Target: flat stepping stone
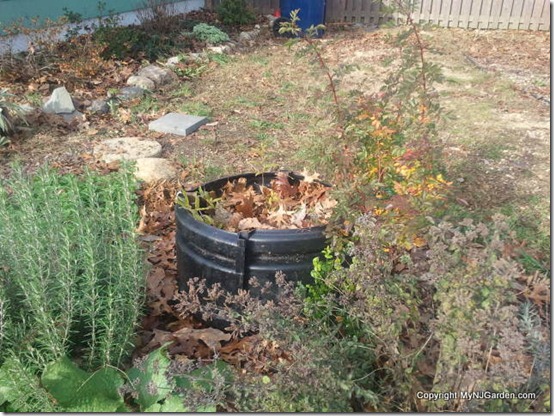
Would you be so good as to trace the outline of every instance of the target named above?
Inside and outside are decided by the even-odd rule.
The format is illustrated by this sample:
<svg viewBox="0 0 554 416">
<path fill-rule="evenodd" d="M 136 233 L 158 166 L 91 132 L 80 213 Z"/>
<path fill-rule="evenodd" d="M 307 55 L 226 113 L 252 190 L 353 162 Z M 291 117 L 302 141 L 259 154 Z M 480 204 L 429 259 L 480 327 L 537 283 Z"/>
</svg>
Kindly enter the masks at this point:
<svg viewBox="0 0 554 416">
<path fill-rule="evenodd" d="M 205 117 L 190 115 L 179 113 L 170 113 L 148 124 L 149 130 L 158 132 L 174 134 L 182 136 L 187 136 L 195 131 L 204 124 L 208 123 L 209 119 Z"/>
<path fill-rule="evenodd" d="M 123 137 L 121 138 L 107 139 L 95 146 L 92 153 L 99 159 L 108 163 L 118 160 L 135 160 L 143 158 L 149 158 L 161 156 L 162 147 L 157 141 L 147 140 L 142 140 L 137 137 Z"/>
<path fill-rule="evenodd" d="M 177 178 L 177 170 L 173 164 L 169 160 L 162 158 L 141 158 L 136 160 L 136 166 L 135 177 L 146 182 L 153 182 L 163 180 L 171 180 Z"/>
</svg>

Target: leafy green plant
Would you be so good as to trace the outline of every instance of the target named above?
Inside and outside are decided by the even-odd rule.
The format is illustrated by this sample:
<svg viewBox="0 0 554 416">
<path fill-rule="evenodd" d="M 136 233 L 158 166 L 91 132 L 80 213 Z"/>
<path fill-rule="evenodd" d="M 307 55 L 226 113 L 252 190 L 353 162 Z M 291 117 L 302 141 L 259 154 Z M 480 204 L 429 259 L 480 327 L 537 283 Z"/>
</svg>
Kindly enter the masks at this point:
<svg viewBox="0 0 554 416">
<path fill-rule="evenodd" d="M 256 20 L 253 12 L 246 4 L 245 0 L 223 0 L 217 8 L 218 19 L 227 25 L 236 26 L 251 24 Z"/>
<path fill-rule="evenodd" d="M 119 391 L 125 383 L 118 369 L 110 367 L 105 367 L 91 373 L 82 370 L 76 364 L 65 356 L 58 360 L 47 365 L 41 376 L 41 384 L 55 400 L 57 405 L 67 412 L 120 412 L 128 410 Z"/>
<path fill-rule="evenodd" d="M 205 23 L 200 23 L 195 25 L 192 32 L 195 37 L 200 40 L 215 45 L 221 43 L 229 41 L 229 36 L 224 32 L 220 29 L 214 26 L 209 25 Z"/>
<path fill-rule="evenodd" d="M 215 211 L 217 204 L 222 198 L 216 198 L 214 191 L 209 192 L 200 187 L 197 192 L 183 194 L 179 194 L 176 199 L 176 204 L 188 211 L 196 220 L 212 225 L 214 225 L 214 220 L 212 216 Z"/>
<path fill-rule="evenodd" d="M 166 348 L 162 347 L 150 353 L 125 372 L 114 367 L 105 366 L 91 372 L 84 371 L 74 362 L 65 356 L 46 365 L 39 378 L 14 357 L 8 358 L 0 368 L 0 410 L 26 412 L 49 411 L 72 412 L 104 412 L 108 413 L 136 411 L 151 412 L 214 412 L 219 399 L 214 399 L 213 393 L 218 382 L 231 382 L 232 373 L 228 365 L 220 360 L 189 371 L 182 371 L 172 367 Z M 203 403 L 190 400 L 193 395 L 203 396 Z"/>
<path fill-rule="evenodd" d="M 216 412 L 216 403 L 210 398 L 216 379 L 224 373 L 228 383 L 231 372 L 228 365 L 220 360 L 190 371 L 183 371 L 173 368 L 164 346 L 152 352 L 127 372 L 129 383 L 129 389 L 136 398 L 136 402 L 141 410 L 147 412 Z M 208 400 L 203 403 L 193 403 L 192 398 L 197 392 Z"/>
</svg>

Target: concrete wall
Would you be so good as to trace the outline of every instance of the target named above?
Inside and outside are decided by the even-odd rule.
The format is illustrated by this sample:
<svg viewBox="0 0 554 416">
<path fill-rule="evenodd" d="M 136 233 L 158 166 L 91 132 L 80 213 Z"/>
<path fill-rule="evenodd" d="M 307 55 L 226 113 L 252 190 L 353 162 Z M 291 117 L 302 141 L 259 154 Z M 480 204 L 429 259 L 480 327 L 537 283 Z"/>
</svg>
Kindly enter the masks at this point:
<svg viewBox="0 0 554 416">
<path fill-rule="evenodd" d="M 71 4 L 76 5 L 80 1 L 64 0 L 0 0 L 0 20 L 3 20 L 3 15 L 4 6 L 18 4 L 20 5 L 19 11 L 20 17 L 25 17 L 25 12 L 28 17 L 33 16 L 37 16 L 37 14 L 32 14 L 31 10 L 43 10 L 43 7 L 38 5 L 43 3 L 47 4 L 51 3 L 61 7 L 65 4 Z M 139 5 L 143 4 L 143 0 L 138 1 L 126 0 L 106 0 L 107 6 L 107 10 L 114 9 L 113 5 L 119 5 L 132 11 L 118 13 L 121 25 L 124 26 L 138 23 L 136 11 L 138 6 L 133 9 L 128 9 L 133 5 Z M 11 37 L 5 36 L 0 36 L 0 54 L 8 51 L 17 52 L 23 51 L 27 49 L 29 41 L 28 37 L 21 35 Z M 186 13 L 204 7 L 204 0 L 177 0 L 175 3 L 175 9 L 176 13 Z M 95 23 L 98 12 L 95 2 L 94 11 L 92 7 L 87 10 L 93 15 L 86 15 L 89 17 L 95 17 L 84 22 Z M 79 0 L 84 4 L 83 7 L 89 6 L 94 2 L 91 0 Z M 26 9 L 24 5 L 36 4 L 36 9 Z M 40 18 L 52 15 L 45 11 L 46 15 L 39 14 Z M 75 7 L 69 10 L 81 13 L 81 11 Z M 60 39 L 64 39 L 65 33 L 65 29 L 60 35 Z M 60 15 L 63 15 L 63 10 Z M 69 24 L 66 29 L 70 27 Z"/>
<path fill-rule="evenodd" d="M 70 11 L 79 13 L 86 19 L 97 17 L 100 13 L 99 0 L 0 0 L 0 27 L 15 22 L 22 18 L 26 20 L 37 16 L 42 19 L 48 18 L 55 20 L 64 14 L 64 7 Z M 132 11 L 143 7 L 145 0 L 102 0 L 105 4 L 103 11 L 107 13 L 112 11 L 116 13 L 120 13 Z M 183 2 L 183 0 L 167 0 L 173 2 Z M 189 3 L 200 3 L 193 0 L 188 0 Z"/>
</svg>

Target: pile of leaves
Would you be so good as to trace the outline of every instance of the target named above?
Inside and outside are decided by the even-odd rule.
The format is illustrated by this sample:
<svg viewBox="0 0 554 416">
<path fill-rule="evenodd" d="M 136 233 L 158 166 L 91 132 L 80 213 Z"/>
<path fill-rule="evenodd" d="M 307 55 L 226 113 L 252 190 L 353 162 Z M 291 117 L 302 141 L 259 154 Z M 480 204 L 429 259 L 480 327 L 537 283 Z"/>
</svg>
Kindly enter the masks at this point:
<svg viewBox="0 0 554 416">
<path fill-rule="evenodd" d="M 319 180 L 319 174 L 310 175 L 306 172 L 297 176 L 298 180 L 290 176 L 288 172 L 280 171 L 268 186 L 261 184 L 248 185 L 247 179 L 243 177 L 228 182 L 221 190 L 221 196 L 217 197 L 215 191 L 207 192 L 201 189 L 195 194 L 188 193 L 184 196 L 177 199 L 177 203 L 189 211 L 197 219 L 222 229 L 233 232 L 255 229 L 298 229 L 327 224 L 337 201 L 330 197 L 329 192 L 330 187 Z"/>
<path fill-rule="evenodd" d="M 175 221 L 173 204 L 179 185 L 175 182 L 165 182 L 146 184 L 138 191 L 141 218 L 137 231 L 147 253 L 147 260 L 150 266 L 146 281 L 148 313 L 143 319 L 134 358 L 140 358 L 165 345 L 171 358 L 183 361 L 190 359 L 210 360 L 216 354 L 229 363 L 236 364 L 238 352 L 252 349 L 259 341 L 256 337 L 238 338 L 218 329 L 207 327 L 201 322 L 189 316 L 184 317 L 175 307 L 174 297 L 178 297 L 175 245 Z"/>
</svg>

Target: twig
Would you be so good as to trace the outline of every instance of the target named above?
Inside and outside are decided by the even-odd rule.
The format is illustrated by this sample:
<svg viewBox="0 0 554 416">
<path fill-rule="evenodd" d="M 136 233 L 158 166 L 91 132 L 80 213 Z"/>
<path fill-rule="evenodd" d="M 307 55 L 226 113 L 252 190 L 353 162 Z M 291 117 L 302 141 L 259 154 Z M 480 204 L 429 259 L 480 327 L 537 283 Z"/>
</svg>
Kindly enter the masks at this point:
<svg viewBox="0 0 554 416">
<path fill-rule="evenodd" d="M 326 75 L 328 79 L 329 85 L 333 95 L 334 102 L 336 106 L 339 120 L 342 120 L 342 113 L 335 85 L 335 83 L 330 70 L 317 47 L 315 45 L 313 39 L 309 36 L 305 36 L 304 38 L 307 42 L 310 47 L 315 54 L 318 60 L 320 67 L 324 70 Z"/>
</svg>

